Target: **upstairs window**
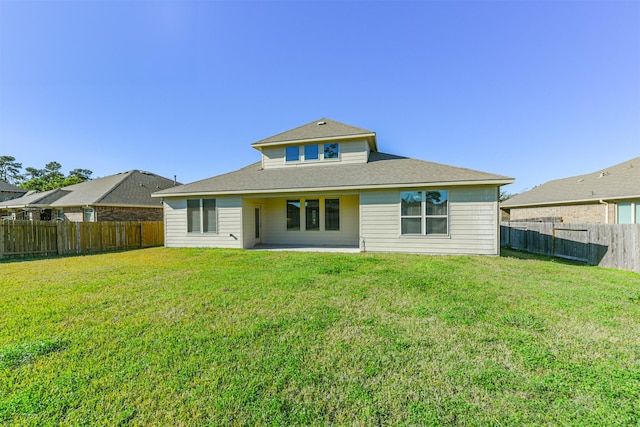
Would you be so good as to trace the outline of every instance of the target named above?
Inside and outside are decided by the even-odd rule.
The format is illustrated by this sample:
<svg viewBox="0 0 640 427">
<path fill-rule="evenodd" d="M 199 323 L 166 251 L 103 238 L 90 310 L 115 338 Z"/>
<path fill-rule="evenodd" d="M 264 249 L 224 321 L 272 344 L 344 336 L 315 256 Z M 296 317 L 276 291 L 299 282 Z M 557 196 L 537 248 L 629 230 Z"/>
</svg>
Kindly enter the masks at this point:
<svg viewBox="0 0 640 427">
<path fill-rule="evenodd" d="M 401 193 L 401 234 L 406 235 L 448 235 L 448 191 L 442 190 L 435 191 L 414 191 Z"/>
<path fill-rule="evenodd" d="M 337 143 L 327 143 L 329 144 L 324 144 L 324 159 L 338 159 L 339 157 L 339 144 Z"/>
<path fill-rule="evenodd" d="M 318 145 L 308 145 L 304 147 L 304 159 L 305 161 L 314 160 L 318 160 L 319 158 L 319 154 Z"/>
<path fill-rule="evenodd" d="M 285 156 L 286 162 L 296 162 L 300 160 L 300 151 L 299 146 L 290 146 L 285 148 Z"/>
</svg>

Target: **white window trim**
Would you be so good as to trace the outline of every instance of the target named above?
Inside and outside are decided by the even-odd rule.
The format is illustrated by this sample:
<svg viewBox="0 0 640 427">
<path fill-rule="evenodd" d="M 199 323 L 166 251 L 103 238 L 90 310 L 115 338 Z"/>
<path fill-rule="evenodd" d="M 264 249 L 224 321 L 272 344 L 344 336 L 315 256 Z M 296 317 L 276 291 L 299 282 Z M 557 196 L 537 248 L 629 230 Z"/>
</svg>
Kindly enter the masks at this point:
<svg viewBox="0 0 640 427">
<path fill-rule="evenodd" d="M 340 197 L 302 197 L 298 199 L 286 199 L 285 204 L 285 231 L 289 233 L 304 233 L 308 232 L 313 233 L 340 233 L 342 229 L 342 205 Z M 330 199 L 332 200 L 337 199 L 339 202 L 339 211 L 338 216 L 339 226 L 338 230 L 326 230 L 326 199 Z M 319 229 L 306 229 L 306 203 L 311 200 L 319 200 Z M 297 229 L 292 229 L 288 228 L 286 223 L 287 217 L 287 204 L 292 201 L 296 201 L 300 203 L 300 227 Z"/>
<path fill-rule="evenodd" d="M 322 149 L 320 150 L 319 148 L 319 152 L 321 152 L 322 160 L 322 161 L 331 162 L 337 162 L 341 161 L 342 151 L 341 146 L 342 145 L 338 142 L 334 143 L 324 143 L 321 145 Z M 326 145 L 330 145 L 331 144 L 336 144 L 338 147 L 338 157 L 334 158 L 329 158 L 325 157 L 325 150 L 324 146 Z"/>
<path fill-rule="evenodd" d="M 399 237 L 405 239 L 422 239 L 426 238 L 433 239 L 446 239 L 451 237 L 450 231 L 450 191 L 442 189 L 431 189 L 423 190 L 402 190 L 399 194 L 399 203 L 398 207 L 399 219 Z M 447 215 L 426 215 L 426 207 L 427 203 L 425 193 L 429 191 L 436 191 L 447 192 Z M 421 208 L 421 212 L 420 216 L 414 215 L 402 215 L 402 192 L 420 192 L 422 196 Z M 426 226 L 427 218 L 446 218 L 447 222 L 447 233 L 434 233 L 426 234 Z M 402 218 L 421 218 L 421 234 L 402 234 Z"/>
<path fill-rule="evenodd" d="M 633 201 L 628 201 L 617 202 L 616 205 L 616 224 L 621 224 L 619 221 L 620 218 L 619 209 L 621 203 L 629 203 L 630 205 L 631 213 L 630 211 L 631 217 L 630 216 L 631 221 L 630 224 L 640 224 L 640 218 L 637 218 L 637 207 L 640 203 L 640 201 L 631 200 Z"/>
<path fill-rule="evenodd" d="M 219 234 L 219 224 L 218 211 L 219 213 L 218 198 L 205 198 L 211 200 L 215 200 L 216 205 L 215 210 L 215 225 L 216 231 L 204 231 L 204 205 L 203 198 L 191 198 L 187 199 L 186 206 L 187 204 L 186 211 L 187 216 L 186 227 L 186 231 L 187 235 L 191 236 L 208 235 L 215 235 Z M 189 213 L 188 200 L 199 200 L 200 224 L 200 231 L 189 231 Z"/>
<path fill-rule="evenodd" d="M 284 149 L 284 160 L 285 164 L 293 164 L 300 163 L 302 159 L 304 150 L 301 150 L 299 145 L 295 145 L 297 146 L 285 146 Z M 294 147 L 298 149 L 298 158 L 295 160 L 288 160 L 287 157 L 287 149 L 291 148 L 295 148 Z"/>
<path fill-rule="evenodd" d="M 308 163 L 318 162 L 322 160 L 321 159 L 320 146 L 317 144 L 306 144 L 302 146 L 302 161 Z M 306 147 L 308 146 L 316 146 L 318 150 L 318 157 L 314 159 L 307 159 L 306 156 Z"/>
</svg>

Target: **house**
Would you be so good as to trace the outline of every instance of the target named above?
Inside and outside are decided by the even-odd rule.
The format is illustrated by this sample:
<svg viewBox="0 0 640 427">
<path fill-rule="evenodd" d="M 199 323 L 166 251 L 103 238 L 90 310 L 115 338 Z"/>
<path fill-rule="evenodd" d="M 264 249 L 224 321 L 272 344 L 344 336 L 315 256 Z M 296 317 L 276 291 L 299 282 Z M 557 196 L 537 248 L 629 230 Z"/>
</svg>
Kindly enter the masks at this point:
<svg viewBox="0 0 640 427">
<path fill-rule="evenodd" d="M 115 221 L 162 221 L 163 217 L 161 201 L 150 196 L 154 192 L 176 186 L 175 181 L 148 172 L 137 170 L 130 171 L 104 177 L 57 189 L 41 192 L 30 192 L 19 198 L 0 203 L 0 208 L 3 218 L 38 220 L 65 220 L 77 222 Z"/>
<path fill-rule="evenodd" d="M 311 246 L 348 247 L 362 251 L 373 251 L 445 254 L 480 254 L 495 255 L 499 253 L 498 191 L 501 185 L 514 182 L 512 178 L 379 152 L 375 132 L 324 118 L 251 144 L 262 155 L 260 160 L 239 170 L 155 193 L 153 197 L 160 197 L 164 200 L 165 245 L 169 247 L 205 247 L 250 248 L 258 246 Z"/>
<path fill-rule="evenodd" d="M 7 181 L 0 180 L 0 202 L 13 199 L 24 195 L 28 191 L 8 183 Z"/>
<path fill-rule="evenodd" d="M 552 221 L 569 223 L 640 224 L 640 156 L 605 169 L 582 175 L 550 181 L 531 190 L 514 196 L 501 204 L 501 209 L 509 214 L 511 221 Z"/>
</svg>

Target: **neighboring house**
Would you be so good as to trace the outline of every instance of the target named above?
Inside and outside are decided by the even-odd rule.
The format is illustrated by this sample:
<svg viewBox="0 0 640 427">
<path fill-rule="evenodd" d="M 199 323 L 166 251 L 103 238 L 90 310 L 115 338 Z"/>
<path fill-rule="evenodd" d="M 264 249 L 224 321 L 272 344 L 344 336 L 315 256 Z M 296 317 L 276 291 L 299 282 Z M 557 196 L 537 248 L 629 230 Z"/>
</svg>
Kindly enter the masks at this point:
<svg viewBox="0 0 640 427">
<path fill-rule="evenodd" d="M 539 221 L 550 220 L 569 223 L 599 223 L 640 224 L 640 156 L 614 166 L 588 174 L 550 181 L 531 190 L 514 196 L 501 204 L 501 209 L 509 214 L 511 221 Z"/>
<path fill-rule="evenodd" d="M 115 221 L 162 221 L 163 217 L 161 201 L 150 196 L 154 192 L 172 187 L 177 184 L 174 181 L 151 173 L 137 170 L 125 172 L 43 192 L 30 192 L 19 198 L 0 203 L 0 210 L 3 218 L 37 220 L 65 220 L 77 222 Z"/>
<path fill-rule="evenodd" d="M 17 198 L 28 192 L 28 191 L 8 183 L 0 179 L 0 202 Z"/>
<path fill-rule="evenodd" d="M 165 245 L 169 247 L 209 247 L 252 248 L 259 245 L 278 246 L 338 246 L 370 251 L 446 254 L 480 254 L 495 255 L 499 253 L 498 195 L 500 186 L 515 181 L 508 177 L 413 159 L 379 152 L 375 132 L 326 119 L 321 119 L 252 144 L 261 154 L 261 160 L 236 171 L 158 192 L 153 196 L 164 198 L 165 220 Z"/>
</svg>

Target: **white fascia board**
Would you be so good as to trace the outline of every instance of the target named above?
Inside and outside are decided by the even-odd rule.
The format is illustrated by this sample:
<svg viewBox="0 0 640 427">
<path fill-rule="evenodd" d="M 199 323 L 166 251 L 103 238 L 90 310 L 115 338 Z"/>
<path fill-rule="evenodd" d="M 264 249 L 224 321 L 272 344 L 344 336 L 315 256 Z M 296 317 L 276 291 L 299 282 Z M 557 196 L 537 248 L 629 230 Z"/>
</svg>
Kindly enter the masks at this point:
<svg viewBox="0 0 640 427">
<path fill-rule="evenodd" d="M 401 183 L 377 185 L 351 186 L 324 187 L 277 189 L 262 190 L 248 189 L 244 190 L 216 191 L 206 192 L 208 191 L 151 195 L 155 197 L 171 198 L 178 197 L 187 197 L 191 196 L 198 197 L 205 196 L 242 195 L 281 194 L 302 193 L 335 192 L 369 190 L 428 188 L 457 187 L 466 186 L 497 186 L 509 184 L 514 182 L 514 180 L 485 180 L 481 181 L 450 181 L 422 183 Z"/>
<path fill-rule="evenodd" d="M 20 205 L 1 206 L 0 209 L 37 209 L 50 208 L 50 205 L 40 204 L 23 204 L 21 205 Z"/>
<path fill-rule="evenodd" d="M 129 205 L 121 204 L 119 205 L 111 203 L 92 203 L 86 204 L 82 203 L 78 205 L 51 205 L 52 208 L 60 209 L 69 208 L 82 208 L 86 207 L 111 208 L 141 208 L 145 209 L 147 208 L 158 209 L 162 209 L 162 205 Z"/>
<path fill-rule="evenodd" d="M 362 139 L 366 139 L 373 138 L 375 142 L 376 133 L 370 133 L 368 134 L 349 135 L 343 136 L 338 136 L 306 139 L 290 140 L 274 142 L 255 144 L 250 145 L 254 148 L 259 149 L 263 147 L 276 146 L 288 145 L 301 144 L 306 144 L 316 142 L 318 143 L 328 141 L 334 141 L 338 142 L 342 140 Z M 376 146 L 377 149 L 377 143 Z"/>
</svg>

